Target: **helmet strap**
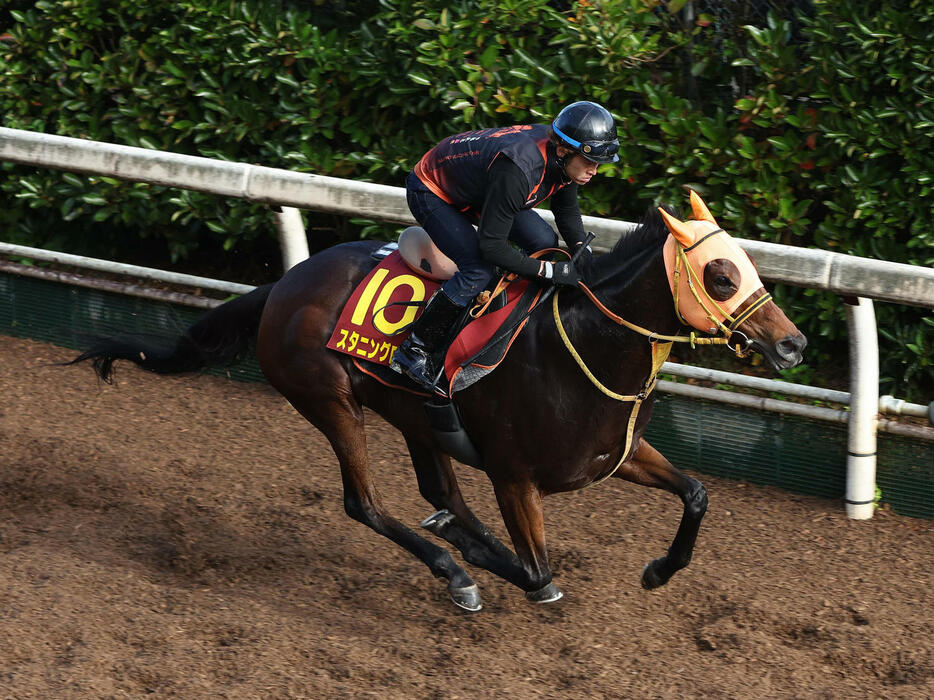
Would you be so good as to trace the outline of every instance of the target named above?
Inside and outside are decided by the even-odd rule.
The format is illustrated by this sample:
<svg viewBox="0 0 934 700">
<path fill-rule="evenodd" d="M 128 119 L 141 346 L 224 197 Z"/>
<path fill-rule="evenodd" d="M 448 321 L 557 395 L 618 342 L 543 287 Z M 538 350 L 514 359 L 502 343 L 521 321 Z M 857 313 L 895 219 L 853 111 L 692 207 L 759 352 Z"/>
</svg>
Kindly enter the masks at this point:
<svg viewBox="0 0 934 700">
<path fill-rule="evenodd" d="M 555 160 L 561 171 L 563 183 L 568 184 L 571 180 L 567 173 L 566 168 L 567 159 L 574 156 L 573 149 L 570 149 L 567 145 L 552 142 L 555 150 Z M 570 151 L 567 155 L 562 156 L 558 155 L 558 145 Z"/>
</svg>

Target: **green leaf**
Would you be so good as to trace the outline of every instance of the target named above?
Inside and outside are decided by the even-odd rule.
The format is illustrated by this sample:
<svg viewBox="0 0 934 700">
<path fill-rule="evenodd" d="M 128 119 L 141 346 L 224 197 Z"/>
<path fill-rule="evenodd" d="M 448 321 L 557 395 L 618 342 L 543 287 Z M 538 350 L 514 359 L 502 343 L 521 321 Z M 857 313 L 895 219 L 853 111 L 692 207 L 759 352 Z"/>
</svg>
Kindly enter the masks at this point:
<svg viewBox="0 0 934 700">
<path fill-rule="evenodd" d="M 552 71 L 546 68 L 541 61 L 538 61 L 533 58 L 527 53 L 518 47 L 513 47 L 513 53 L 530 66 L 553 80 L 558 81 L 559 79 L 557 75 Z"/>
<path fill-rule="evenodd" d="M 73 186 L 77 188 L 83 188 L 87 186 L 87 181 L 70 172 L 63 172 L 62 175 L 62 179 Z"/>
<path fill-rule="evenodd" d="M 301 87 L 301 84 L 294 78 L 290 75 L 281 73 L 275 73 L 274 78 L 279 82 L 289 86 L 297 89 Z"/>
<path fill-rule="evenodd" d="M 185 73 L 169 60 L 165 60 L 162 66 L 164 68 L 173 75 L 178 78 L 184 78 L 186 77 Z"/>
<path fill-rule="evenodd" d="M 480 65 L 489 70 L 492 70 L 497 61 L 499 51 L 499 47 L 495 44 L 489 44 L 484 50 L 478 58 Z"/>
<path fill-rule="evenodd" d="M 423 74 L 415 73 L 408 73 L 407 76 L 411 81 L 421 85 L 432 85 L 431 81 Z"/>
</svg>

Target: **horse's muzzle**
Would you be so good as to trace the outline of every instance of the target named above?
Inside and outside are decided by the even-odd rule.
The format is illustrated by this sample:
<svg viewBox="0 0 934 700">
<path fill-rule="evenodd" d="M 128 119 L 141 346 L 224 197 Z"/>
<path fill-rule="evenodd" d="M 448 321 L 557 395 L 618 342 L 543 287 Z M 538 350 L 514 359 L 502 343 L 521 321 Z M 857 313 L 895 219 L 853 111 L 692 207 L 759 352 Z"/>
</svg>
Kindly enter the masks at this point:
<svg viewBox="0 0 934 700">
<path fill-rule="evenodd" d="M 799 365 L 803 360 L 803 352 L 807 345 L 807 339 L 802 333 L 786 336 L 769 347 L 755 339 L 753 343 L 759 351 L 769 359 L 775 369 L 787 369 Z"/>
</svg>

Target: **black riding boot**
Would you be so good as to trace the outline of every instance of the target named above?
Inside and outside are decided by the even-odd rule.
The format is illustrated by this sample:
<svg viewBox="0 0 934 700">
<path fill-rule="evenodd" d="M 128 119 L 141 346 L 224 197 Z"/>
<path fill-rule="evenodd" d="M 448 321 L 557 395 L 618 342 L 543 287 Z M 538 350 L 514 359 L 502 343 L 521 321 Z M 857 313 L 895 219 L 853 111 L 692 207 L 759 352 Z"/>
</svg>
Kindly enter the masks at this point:
<svg viewBox="0 0 934 700">
<path fill-rule="evenodd" d="M 446 349 L 446 343 L 451 327 L 463 309 L 448 298 L 443 292 L 439 291 L 431 299 L 421 315 L 413 324 L 411 333 L 395 352 L 389 366 L 396 372 L 403 373 L 411 379 L 426 388 L 431 389 L 444 355 L 438 352 Z"/>
</svg>

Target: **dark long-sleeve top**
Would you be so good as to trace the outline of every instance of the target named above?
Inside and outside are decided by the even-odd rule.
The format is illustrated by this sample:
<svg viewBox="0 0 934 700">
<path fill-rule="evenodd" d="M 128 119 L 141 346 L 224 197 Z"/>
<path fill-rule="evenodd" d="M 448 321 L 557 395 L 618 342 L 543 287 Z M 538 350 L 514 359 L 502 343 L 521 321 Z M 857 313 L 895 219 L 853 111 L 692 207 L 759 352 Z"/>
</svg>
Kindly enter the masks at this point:
<svg viewBox="0 0 934 700">
<path fill-rule="evenodd" d="M 488 172 L 486 195 L 481 212 L 478 231 L 479 245 L 484 258 L 501 267 L 524 276 L 535 276 L 541 264 L 509 244 L 508 237 L 516 214 L 524 208 L 528 194 L 527 178 L 520 168 L 508 158 L 502 156 L 495 159 Z M 573 182 L 558 190 L 550 197 L 551 207 L 558 230 L 568 246 L 572 248 L 585 238 L 577 199 L 579 187 Z"/>
</svg>

